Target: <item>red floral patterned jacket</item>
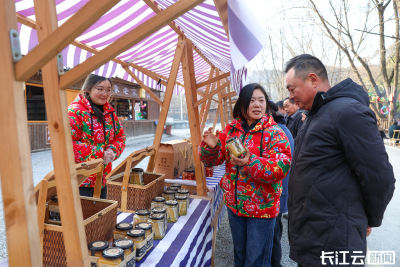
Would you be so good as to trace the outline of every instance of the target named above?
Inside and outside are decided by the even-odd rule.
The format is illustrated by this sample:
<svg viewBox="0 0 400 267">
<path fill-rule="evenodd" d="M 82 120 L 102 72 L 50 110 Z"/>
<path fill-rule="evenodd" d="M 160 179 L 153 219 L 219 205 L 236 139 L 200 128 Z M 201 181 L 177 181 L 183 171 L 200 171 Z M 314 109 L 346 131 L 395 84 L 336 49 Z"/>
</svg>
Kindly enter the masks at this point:
<svg viewBox="0 0 400 267">
<path fill-rule="evenodd" d="M 225 174 L 220 182 L 220 186 L 223 192 L 224 203 L 236 214 L 243 217 L 268 218 L 274 218 L 279 215 L 280 205 L 280 196 L 282 192 L 281 180 L 285 177 L 289 170 L 291 159 L 290 145 L 285 133 L 274 121 L 271 116 L 264 115 L 252 130 L 245 134 L 242 125 L 242 119 L 237 119 L 232 122 L 219 134 L 219 141 L 214 149 L 209 148 L 203 141 L 200 145 L 199 154 L 202 162 L 208 165 L 220 165 L 226 160 L 226 169 Z M 236 135 L 249 150 L 251 155 L 247 165 L 240 167 L 231 164 L 229 151 L 225 149 L 225 144 L 227 139 Z"/>
<path fill-rule="evenodd" d="M 86 98 L 79 94 L 75 100 L 71 104 L 68 109 L 70 120 L 71 129 L 74 153 L 76 163 L 102 158 L 104 152 L 110 147 L 116 155 L 116 159 L 121 155 L 125 147 L 125 141 L 126 139 L 123 128 L 116 115 L 112 106 L 107 102 L 104 106 L 104 120 L 103 124 L 99 122 L 93 111 L 89 102 Z M 96 175 L 92 175 L 83 182 L 82 187 L 95 187 Z M 104 187 L 106 183 L 106 179 L 105 178 L 112 169 L 112 163 L 110 162 L 105 167 L 103 173 L 103 179 L 102 186 Z"/>
</svg>

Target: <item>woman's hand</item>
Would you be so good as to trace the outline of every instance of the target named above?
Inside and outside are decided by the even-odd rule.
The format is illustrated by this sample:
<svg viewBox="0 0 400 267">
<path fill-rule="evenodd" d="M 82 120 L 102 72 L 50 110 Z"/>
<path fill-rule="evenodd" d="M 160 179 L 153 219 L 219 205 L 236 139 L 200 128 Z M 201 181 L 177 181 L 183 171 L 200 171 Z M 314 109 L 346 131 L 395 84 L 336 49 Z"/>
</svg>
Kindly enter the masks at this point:
<svg viewBox="0 0 400 267">
<path fill-rule="evenodd" d="M 112 149 L 110 148 L 106 150 L 103 155 L 103 164 L 108 164 L 108 163 L 113 161 L 114 160 L 116 156 Z"/>
<path fill-rule="evenodd" d="M 248 162 L 251 155 L 249 149 L 246 147 L 245 146 L 246 154 L 244 158 L 238 158 L 235 156 L 231 154 L 231 158 L 230 162 L 234 165 L 243 166 L 247 165 Z"/>
<path fill-rule="evenodd" d="M 214 129 L 211 127 L 203 133 L 202 139 L 201 141 L 205 143 L 208 147 L 213 148 L 215 148 L 218 142 L 219 131 L 218 129 L 215 136 L 212 131 Z"/>
</svg>

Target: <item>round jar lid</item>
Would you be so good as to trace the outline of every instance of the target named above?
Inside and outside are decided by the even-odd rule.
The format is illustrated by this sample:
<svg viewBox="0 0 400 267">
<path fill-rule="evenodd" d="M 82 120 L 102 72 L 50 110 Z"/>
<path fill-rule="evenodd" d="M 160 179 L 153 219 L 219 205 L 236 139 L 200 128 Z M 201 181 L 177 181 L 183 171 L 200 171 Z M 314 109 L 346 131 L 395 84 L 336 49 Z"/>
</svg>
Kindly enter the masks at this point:
<svg viewBox="0 0 400 267">
<path fill-rule="evenodd" d="M 53 196 L 52 195 L 50 199 L 55 202 L 58 202 L 58 196 L 56 195 Z"/>
<path fill-rule="evenodd" d="M 170 187 L 177 187 L 181 188 L 181 184 L 175 183 L 174 183 L 170 185 L 172 186 Z"/>
<path fill-rule="evenodd" d="M 106 249 L 109 245 L 110 244 L 106 241 L 102 240 L 96 240 L 98 241 L 94 241 L 90 243 L 89 242 L 88 249 L 91 251 L 100 251 Z"/>
<path fill-rule="evenodd" d="M 175 200 L 169 200 L 165 202 L 165 204 L 170 206 L 174 206 L 178 205 L 178 202 Z"/>
<path fill-rule="evenodd" d="M 177 200 L 187 200 L 187 196 L 183 195 L 179 195 L 174 198 Z"/>
<path fill-rule="evenodd" d="M 170 189 L 168 190 L 171 190 L 175 192 L 176 192 L 181 188 L 172 186 L 168 188 Z"/>
<path fill-rule="evenodd" d="M 155 213 L 166 213 L 166 209 L 163 207 L 156 207 L 152 209 L 152 212 Z"/>
<path fill-rule="evenodd" d="M 150 215 L 150 210 L 144 209 L 138 209 L 140 210 L 136 210 L 135 214 L 136 214 L 140 216 L 145 216 Z"/>
<path fill-rule="evenodd" d="M 160 213 L 154 213 L 150 215 L 150 219 L 155 220 L 163 220 L 164 218 L 164 214 Z"/>
<path fill-rule="evenodd" d="M 120 248 L 112 247 L 114 248 L 108 248 L 103 251 L 103 257 L 107 259 L 115 259 L 122 258 L 124 254 L 124 250 Z"/>
<path fill-rule="evenodd" d="M 190 169 L 185 169 L 184 172 L 192 172 L 196 171 L 192 168 L 188 168 Z"/>
<path fill-rule="evenodd" d="M 120 240 L 115 240 L 114 242 L 114 246 L 120 248 L 125 249 L 129 249 L 133 247 L 134 246 L 134 242 L 132 240 L 128 239 L 118 239 Z"/>
<path fill-rule="evenodd" d="M 189 192 L 189 190 L 185 189 L 180 189 L 180 191 L 179 189 L 177 193 L 180 194 L 188 194 Z"/>
<path fill-rule="evenodd" d="M 234 136 L 229 138 L 226 140 L 226 143 L 228 143 L 237 139 L 239 138 L 236 136 Z"/>
<path fill-rule="evenodd" d="M 128 236 L 135 237 L 140 237 L 145 235 L 145 234 L 144 230 L 140 229 L 132 229 L 134 230 L 129 230 L 127 233 Z"/>
<path fill-rule="evenodd" d="M 164 190 L 164 194 L 175 194 L 175 191 L 167 189 L 168 190 Z"/>
<path fill-rule="evenodd" d="M 116 226 L 117 229 L 122 230 L 129 230 L 133 228 L 133 225 L 129 223 L 118 223 Z"/>
<path fill-rule="evenodd" d="M 140 223 L 135 225 L 136 229 L 149 230 L 153 229 L 152 228 L 152 224 L 146 223 Z"/>
<path fill-rule="evenodd" d="M 143 173 L 144 172 L 142 168 L 134 168 L 130 171 L 133 172 L 142 172 Z"/>
<path fill-rule="evenodd" d="M 163 197 L 156 197 L 152 199 L 154 200 L 152 201 L 157 202 L 165 202 L 165 198 Z"/>
</svg>

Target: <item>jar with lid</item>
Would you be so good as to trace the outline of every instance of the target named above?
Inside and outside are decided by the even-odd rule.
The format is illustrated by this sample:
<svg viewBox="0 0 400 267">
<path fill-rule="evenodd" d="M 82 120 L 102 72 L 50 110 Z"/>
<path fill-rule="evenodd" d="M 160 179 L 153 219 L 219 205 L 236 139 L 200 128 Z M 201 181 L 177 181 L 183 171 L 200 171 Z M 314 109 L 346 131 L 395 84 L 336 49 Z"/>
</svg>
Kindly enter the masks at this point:
<svg viewBox="0 0 400 267">
<path fill-rule="evenodd" d="M 134 226 L 138 224 L 138 223 L 147 222 L 149 218 L 150 212 L 150 210 L 144 209 L 138 209 L 140 210 L 136 210 L 133 220 L 133 224 Z"/>
<path fill-rule="evenodd" d="M 167 189 L 175 192 L 175 197 L 177 195 L 177 191 L 179 191 L 179 187 L 174 187 L 172 186 Z"/>
<path fill-rule="evenodd" d="M 157 214 L 163 214 L 164 216 L 164 225 L 166 231 L 167 229 L 168 218 L 167 213 L 165 207 L 157 207 L 152 209 L 152 213 Z"/>
<path fill-rule="evenodd" d="M 152 224 L 145 222 L 147 223 L 140 223 L 135 226 L 136 229 L 144 230 L 145 232 L 145 238 L 147 238 L 150 234 L 151 236 L 152 230 Z"/>
<path fill-rule="evenodd" d="M 132 229 L 127 232 L 127 238 L 131 240 L 135 243 L 140 243 L 144 241 L 145 239 L 145 231 L 140 229 Z"/>
<path fill-rule="evenodd" d="M 107 241 L 101 240 L 96 240 L 98 241 L 94 241 L 90 243 L 89 243 L 88 247 L 89 253 L 90 256 L 101 257 L 104 249 L 108 248 L 109 247 L 109 243 Z"/>
<path fill-rule="evenodd" d="M 242 143 L 237 136 L 233 136 L 226 141 L 226 147 L 230 153 L 231 154 L 239 158 L 245 154 L 246 154 L 246 152 L 244 148 Z"/>
<path fill-rule="evenodd" d="M 135 248 L 134 243 L 132 240 L 128 239 L 120 239 L 114 241 L 114 245 L 116 248 L 120 248 L 124 250 L 124 258 L 126 259 L 132 253 L 133 253 Z M 126 265 L 127 266 L 135 266 L 135 264 L 133 264 L 135 260 L 135 257 L 129 261 Z"/>
<path fill-rule="evenodd" d="M 152 224 L 152 228 L 154 233 L 154 239 L 162 239 L 165 235 L 164 216 L 162 213 L 152 213 L 149 218 L 148 223 Z"/>
<path fill-rule="evenodd" d="M 211 177 L 213 176 L 214 168 L 213 166 L 207 166 L 205 167 L 206 177 Z"/>
<path fill-rule="evenodd" d="M 189 169 L 185 169 L 182 175 L 182 179 L 185 180 L 195 180 L 195 171 L 191 168 Z"/>
<path fill-rule="evenodd" d="M 46 220 L 45 220 L 47 224 L 61 225 L 60 211 L 59 208 L 58 199 L 57 195 L 55 195 L 50 198 L 51 199 L 47 204 Z"/>
<path fill-rule="evenodd" d="M 165 198 L 166 202 L 168 200 L 174 200 L 175 198 L 175 191 L 167 189 L 166 191 L 165 189 L 162 196 Z"/>
<path fill-rule="evenodd" d="M 187 197 L 183 195 L 178 195 L 180 196 L 176 196 L 176 200 L 178 203 L 178 208 L 179 216 L 186 216 L 187 214 L 188 205 L 187 204 Z"/>
<path fill-rule="evenodd" d="M 127 232 L 133 228 L 133 226 L 132 224 L 123 222 L 124 223 L 120 223 L 116 224 L 116 227 L 113 232 L 113 238 L 116 239 L 125 239 L 127 236 Z"/>
<path fill-rule="evenodd" d="M 178 187 L 178 190 L 182 189 L 181 188 L 181 184 L 175 183 L 174 183 L 169 186 L 171 187 Z"/>
<path fill-rule="evenodd" d="M 177 194 L 179 196 L 185 196 L 187 197 L 186 202 L 187 200 L 187 207 L 189 207 L 189 199 L 190 197 L 189 190 L 185 189 L 182 189 L 178 191 Z"/>
<path fill-rule="evenodd" d="M 144 173 L 143 169 L 139 168 L 133 168 L 131 171 L 129 178 L 129 183 L 131 184 L 142 185 L 143 187 L 144 183 Z"/>
<path fill-rule="evenodd" d="M 168 219 L 168 223 L 173 223 L 177 222 L 177 221 L 179 217 L 178 206 L 178 202 L 175 200 L 168 200 L 167 202 L 166 200 L 165 206 L 167 213 Z"/>
<path fill-rule="evenodd" d="M 120 264 L 121 264 L 124 259 L 124 250 L 120 248 L 112 247 L 114 248 L 108 248 L 104 250 L 102 256 L 99 260 L 98 263 L 101 267 L 118 266 Z"/>
<path fill-rule="evenodd" d="M 151 203 L 151 209 L 158 207 L 164 207 L 164 206 L 166 199 L 163 197 L 157 197 L 153 198 L 153 199 Z"/>
</svg>

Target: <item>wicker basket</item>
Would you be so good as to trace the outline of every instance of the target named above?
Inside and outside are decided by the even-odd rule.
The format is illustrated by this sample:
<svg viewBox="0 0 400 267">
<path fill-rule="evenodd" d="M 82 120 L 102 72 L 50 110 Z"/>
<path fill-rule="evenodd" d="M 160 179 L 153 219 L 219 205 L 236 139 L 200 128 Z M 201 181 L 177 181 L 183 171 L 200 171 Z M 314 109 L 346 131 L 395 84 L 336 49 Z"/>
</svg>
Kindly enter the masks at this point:
<svg viewBox="0 0 400 267">
<path fill-rule="evenodd" d="M 118 211 L 134 213 L 138 209 L 146 209 L 150 208 L 152 199 L 157 196 L 161 196 L 164 188 L 165 174 L 161 174 L 146 172 L 144 172 L 144 186 L 129 184 L 129 174 L 132 168 L 133 168 L 146 157 L 155 154 L 155 147 L 151 147 L 134 152 L 130 155 L 107 176 L 107 199 L 118 201 Z"/>
</svg>

